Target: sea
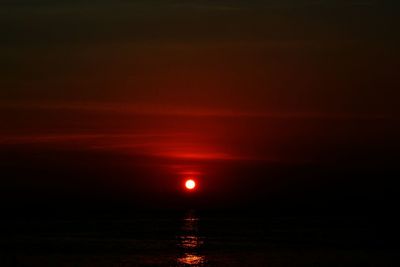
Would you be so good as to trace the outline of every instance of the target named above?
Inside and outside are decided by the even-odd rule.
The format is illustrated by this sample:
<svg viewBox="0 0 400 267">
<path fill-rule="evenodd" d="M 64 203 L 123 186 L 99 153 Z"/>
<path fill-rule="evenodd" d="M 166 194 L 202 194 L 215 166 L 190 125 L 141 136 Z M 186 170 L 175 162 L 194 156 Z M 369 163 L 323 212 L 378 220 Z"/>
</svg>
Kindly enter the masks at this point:
<svg viewBox="0 0 400 267">
<path fill-rule="evenodd" d="M 400 266 L 398 259 L 400 250 L 395 238 L 381 219 L 364 216 L 285 216 L 249 214 L 230 212 L 214 212 L 210 213 L 193 210 L 187 210 L 179 212 L 138 213 L 129 218 L 118 219 L 112 218 L 64 218 L 1 220 L 0 255 L 0 267 L 17 266 L 59 267 L 66 266 L 82 267 L 170 266 L 293 266 Z"/>
</svg>

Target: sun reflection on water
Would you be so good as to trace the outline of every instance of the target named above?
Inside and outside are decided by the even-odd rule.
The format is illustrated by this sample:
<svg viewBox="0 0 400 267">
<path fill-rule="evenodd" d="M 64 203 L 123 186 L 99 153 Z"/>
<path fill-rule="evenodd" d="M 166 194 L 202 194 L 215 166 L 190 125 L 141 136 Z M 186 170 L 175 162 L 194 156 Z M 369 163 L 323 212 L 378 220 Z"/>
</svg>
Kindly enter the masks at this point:
<svg viewBox="0 0 400 267">
<path fill-rule="evenodd" d="M 183 220 L 183 224 L 180 235 L 177 236 L 177 243 L 178 247 L 181 251 L 181 254 L 177 258 L 177 262 L 178 266 L 187 266 L 198 267 L 205 266 L 206 262 L 205 256 L 201 254 L 201 248 L 204 243 L 203 237 L 199 236 L 198 228 L 198 224 L 199 218 L 195 215 L 193 211 L 190 211 Z"/>
<path fill-rule="evenodd" d="M 205 262 L 205 256 L 192 254 L 188 253 L 184 253 L 184 254 L 181 258 L 180 256 L 177 260 L 179 265 L 180 264 L 182 266 L 204 266 Z"/>
<path fill-rule="evenodd" d="M 179 246 L 185 249 L 195 249 L 199 247 L 203 244 L 203 240 L 198 237 L 199 236 L 188 235 L 186 236 L 180 236 L 180 241 Z"/>
</svg>

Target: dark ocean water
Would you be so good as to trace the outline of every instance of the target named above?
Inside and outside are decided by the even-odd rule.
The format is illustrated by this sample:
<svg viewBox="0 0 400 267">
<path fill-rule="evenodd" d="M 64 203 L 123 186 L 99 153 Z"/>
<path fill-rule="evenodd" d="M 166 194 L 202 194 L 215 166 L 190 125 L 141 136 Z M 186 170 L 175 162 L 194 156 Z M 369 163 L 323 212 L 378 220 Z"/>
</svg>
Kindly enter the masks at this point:
<svg viewBox="0 0 400 267">
<path fill-rule="evenodd" d="M 10 220 L 2 222 L 2 229 L 0 266 L 93 266 L 97 267 L 104 266 L 399 266 L 397 257 L 399 250 L 390 232 L 383 229 L 385 224 L 367 217 L 325 217 L 311 216 L 299 217 L 240 215 L 234 213 L 224 214 L 204 214 L 193 211 L 171 214 L 147 214 L 124 220 L 98 219 L 51 219 Z"/>
</svg>

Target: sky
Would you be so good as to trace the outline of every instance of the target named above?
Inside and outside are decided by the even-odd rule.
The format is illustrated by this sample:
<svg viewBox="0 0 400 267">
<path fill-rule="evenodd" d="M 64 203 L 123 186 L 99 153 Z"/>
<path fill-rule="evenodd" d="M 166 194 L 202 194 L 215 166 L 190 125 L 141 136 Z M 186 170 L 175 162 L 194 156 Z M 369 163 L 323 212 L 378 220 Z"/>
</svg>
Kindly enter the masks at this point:
<svg viewBox="0 0 400 267">
<path fill-rule="evenodd" d="M 398 174 L 396 157 L 399 147 L 399 85 L 398 72 L 400 59 L 399 6 L 395 1 L 354 0 L 346 1 L 205 1 L 131 1 L 15 0 L 0 2 L 0 166 L 3 170 L 1 194 L 12 209 L 40 200 L 39 208 L 60 201 L 65 203 L 92 201 L 90 205 L 99 206 L 115 201 L 128 203 L 136 207 L 175 208 L 188 205 L 222 208 L 259 205 L 271 207 L 292 206 L 295 201 L 299 209 L 311 206 L 319 210 L 340 210 L 347 207 L 363 210 L 390 206 L 397 193 L 393 173 Z M 182 189 L 182 180 L 189 176 L 197 177 L 199 184 L 198 193 L 189 197 Z"/>
</svg>

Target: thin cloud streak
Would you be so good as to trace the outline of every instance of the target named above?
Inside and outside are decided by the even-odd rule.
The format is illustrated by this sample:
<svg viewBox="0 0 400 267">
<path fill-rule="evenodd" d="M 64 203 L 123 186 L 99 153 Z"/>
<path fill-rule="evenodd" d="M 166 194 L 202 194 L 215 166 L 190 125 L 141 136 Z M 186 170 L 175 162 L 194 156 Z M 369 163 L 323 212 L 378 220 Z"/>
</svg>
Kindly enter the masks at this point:
<svg viewBox="0 0 400 267">
<path fill-rule="evenodd" d="M 33 103 L 20 101 L 16 103 L 0 103 L 0 109 L 21 109 L 44 110 L 56 110 L 91 112 L 105 112 L 125 114 L 140 115 L 169 116 L 205 117 L 251 117 L 287 119 L 293 118 L 306 119 L 362 119 L 397 119 L 397 116 L 390 114 L 361 114 L 357 113 L 319 112 L 268 112 L 260 111 L 212 108 L 190 107 L 192 108 L 158 105 L 143 105 L 119 103 L 97 103 L 93 102 L 85 103 L 74 102 L 70 103 Z"/>
</svg>

